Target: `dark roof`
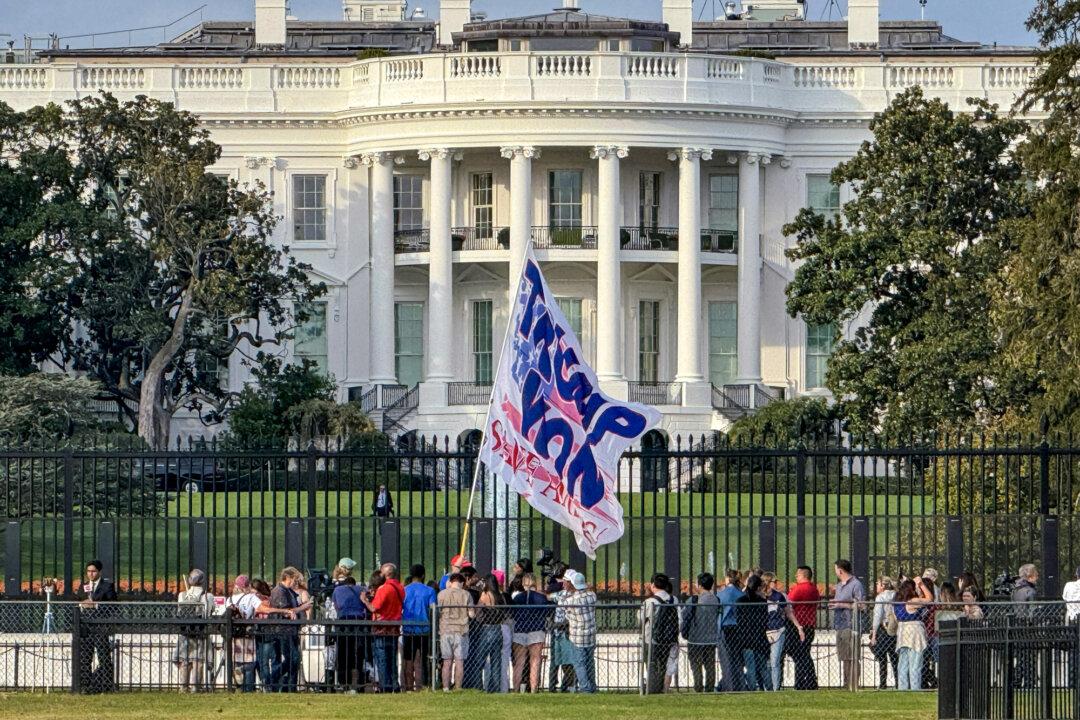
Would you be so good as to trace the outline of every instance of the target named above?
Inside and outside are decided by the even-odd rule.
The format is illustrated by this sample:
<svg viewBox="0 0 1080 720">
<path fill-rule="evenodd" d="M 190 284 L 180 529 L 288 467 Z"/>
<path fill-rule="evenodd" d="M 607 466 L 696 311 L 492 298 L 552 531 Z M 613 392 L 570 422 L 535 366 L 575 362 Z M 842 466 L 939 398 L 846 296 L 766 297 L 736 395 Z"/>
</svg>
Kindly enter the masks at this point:
<svg viewBox="0 0 1080 720">
<path fill-rule="evenodd" d="M 284 47 L 256 47 L 253 22 L 205 22 L 169 41 L 154 46 L 99 49 L 53 50 L 40 53 L 52 57 L 77 56 L 207 56 L 341 56 L 350 57 L 364 49 L 384 49 L 396 54 L 428 52 L 436 40 L 434 20 L 389 22 L 322 22 L 288 21 L 287 26 L 287 41 Z"/>
<path fill-rule="evenodd" d="M 462 32 L 454 34 L 455 42 L 489 39 L 504 37 L 621 37 L 625 36 L 663 38 L 673 43 L 677 42 L 678 34 L 670 31 L 665 23 L 591 14 L 574 9 L 559 9 L 548 13 L 514 18 L 479 21 L 466 24 Z"/>
<path fill-rule="evenodd" d="M 940 24 L 934 21 L 881 21 L 879 27 L 879 45 L 872 49 L 852 49 L 848 43 L 846 22 L 822 21 L 735 21 L 695 22 L 693 45 L 695 50 L 720 53 L 753 50 L 784 56 L 815 54 L 828 55 L 858 53 L 872 53 L 926 55 L 953 54 L 1002 54 L 1027 55 L 1034 51 L 1030 48 L 996 48 L 979 43 L 962 41 L 945 34 Z"/>
</svg>

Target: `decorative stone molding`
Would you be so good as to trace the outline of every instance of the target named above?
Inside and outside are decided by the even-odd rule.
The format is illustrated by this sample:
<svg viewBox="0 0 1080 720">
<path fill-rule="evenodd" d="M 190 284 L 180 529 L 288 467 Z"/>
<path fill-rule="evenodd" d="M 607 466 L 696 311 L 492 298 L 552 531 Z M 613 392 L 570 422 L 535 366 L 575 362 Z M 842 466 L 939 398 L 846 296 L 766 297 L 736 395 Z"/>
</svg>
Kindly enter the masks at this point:
<svg viewBox="0 0 1080 720">
<path fill-rule="evenodd" d="M 772 156 L 767 154 L 762 154 L 759 161 L 762 166 L 766 166 L 772 164 Z"/>
<path fill-rule="evenodd" d="M 781 168 L 788 169 L 792 167 L 793 163 L 793 159 L 789 156 L 782 156 L 779 163 Z"/>
<path fill-rule="evenodd" d="M 354 169 L 358 168 L 361 164 L 361 160 L 360 156 L 356 155 L 350 155 L 343 158 L 343 167 L 346 169 Z"/>
<path fill-rule="evenodd" d="M 629 156 L 629 148 L 626 146 L 611 145 L 613 146 L 597 145 L 590 150 L 590 159 L 605 159 L 609 157 L 623 159 Z"/>
<path fill-rule="evenodd" d="M 746 164 L 755 165 L 760 163 L 762 165 L 768 164 L 769 160 L 766 159 L 770 157 L 762 153 L 752 152 L 748 152 L 745 157 Z"/>
<path fill-rule="evenodd" d="M 441 160 L 451 159 L 460 162 L 463 158 L 463 153 L 458 150 L 447 148 L 429 148 L 418 150 L 418 159 L 423 162 L 429 162 L 432 158 L 437 158 Z"/>
<path fill-rule="evenodd" d="M 668 159 L 673 162 L 682 160 L 697 161 L 710 161 L 713 156 L 713 150 L 705 148 L 684 147 L 676 150 L 670 150 L 667 155 Z"/>
<path fill-rule="evenodd" d="M 500 155 L 506 159 L 512 159 L 515 157 L 522 157 L 528 159 L 539 159 L 541 155 L 541 149 L 534 146 L 502 146 L 500 149 Z"/>
<path fill-rule="evenodd" d="M 385 152 L 370 152 L 361 154 L 361 162 L 367 167 L 372 167 L 378 165 L 384 165 L 394 161 L 394 159 L 391 153 Z"/>
<path fill-rule="evenodd" d="M 270 166 L 275 163 L 272 158 L 264 156 L 245 156 L 245 166 L 249 169 L 257 169 L 265 165 Z"/>
</svg>

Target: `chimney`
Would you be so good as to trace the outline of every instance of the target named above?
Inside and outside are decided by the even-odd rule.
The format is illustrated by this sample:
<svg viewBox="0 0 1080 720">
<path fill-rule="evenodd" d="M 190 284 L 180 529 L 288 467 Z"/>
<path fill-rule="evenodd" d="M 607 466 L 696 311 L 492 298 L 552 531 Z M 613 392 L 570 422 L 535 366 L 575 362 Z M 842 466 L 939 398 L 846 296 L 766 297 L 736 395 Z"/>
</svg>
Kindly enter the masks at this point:
<svg viewBox="0 0 1080 720">
<path fill-rule="evenodd" d="M 438 45 L 453 46 L 452 34 L 461 32 L 466 24 L 471 21 L 471 0 L 440 0 L 440 12 Z"/>
<path fill-rule="evenodd" d="M 255 42 L 257 46 L 284 46 L 286 42 L 286 30 L 287 0 L 255 0 Z"/>
<path fill-rule="evenodd" d="M 876 48 L 879 44 L 879 0 L 848 0 L 848 42 L 851 47 L 872 47 Z"/>
<path fill-rule="evenodd" d="M 662 19 L 668 26 L 670 31 L 680 33 L 679 43 L 683 46 L 691 47 L 693 40 L 693 0 L 662 0 Z"/>
</svg>

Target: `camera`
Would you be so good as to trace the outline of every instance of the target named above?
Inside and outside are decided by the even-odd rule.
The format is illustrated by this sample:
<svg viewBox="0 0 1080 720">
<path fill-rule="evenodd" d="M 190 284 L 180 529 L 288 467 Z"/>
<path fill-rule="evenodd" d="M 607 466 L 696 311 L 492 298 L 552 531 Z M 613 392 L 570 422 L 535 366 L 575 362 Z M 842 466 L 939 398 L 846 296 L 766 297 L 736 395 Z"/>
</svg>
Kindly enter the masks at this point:
<svg viewBox="0 0 1080 720">
<path fill-rule="evenodd" d="M 555 559 L 553 549 L 544 547 L 537 552 L 535 563 L 541 574 L 541 586 L 545 593 L 549 594 L 557 591 L 561 589 L 561 583 L 554 578 L 560 575 L 568 568 L 567 564 L 560 560 Z"/>
<path fill-rule="evenodd" d="M 1007 598 L 1011 597 L 1012 591 L 1018 578 L 1010 574 L 1006 571 L 1004 571 L 993 581 L 990 592 L 990 596 L 997 598 Z"/>
<path fill-rule="evenodd" d="M 309 571 L 308 586 L 308 591 L 316 605 L 322 605 L 332 593 L 334 588 L 328 572 L 323 569 L 313 569 Z"/>
</svg>

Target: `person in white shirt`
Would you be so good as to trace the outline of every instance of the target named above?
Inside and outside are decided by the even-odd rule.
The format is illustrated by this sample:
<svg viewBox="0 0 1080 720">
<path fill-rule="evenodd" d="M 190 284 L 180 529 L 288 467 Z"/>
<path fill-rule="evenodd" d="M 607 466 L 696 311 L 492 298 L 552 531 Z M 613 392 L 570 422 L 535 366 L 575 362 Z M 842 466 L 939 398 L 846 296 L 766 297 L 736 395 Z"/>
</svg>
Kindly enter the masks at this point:
<svg viewBox="0 0 1080 720">
<path fill-rule="evenodd" d="M 252 635 L 250 626 L 239 625 L 234 628 L 232 647 L 235 679 L 242 692 L 253 692 L 255 688 L 256 668 L 256 651 L 255 640 Z M 239 619 L 248 620 L 253 619 L 262 602 L 255 592 L 247 575 L 238 575 L 233 582 L 233 593 L 226 601 L 224 611 Z"/>
<path fill-rule="evenodd" d="M 1080 568 L 1079 566 L 1074 574 L 1075 579 L 1065 584 L 1062 594 L 1062 598 L 1066 603 L 1066 619 L 1067 623 L 1073 623 L 1080 620 Z"/>
</svg>

